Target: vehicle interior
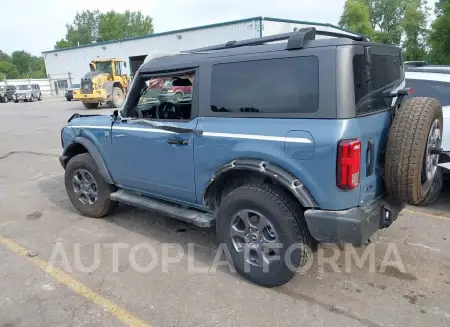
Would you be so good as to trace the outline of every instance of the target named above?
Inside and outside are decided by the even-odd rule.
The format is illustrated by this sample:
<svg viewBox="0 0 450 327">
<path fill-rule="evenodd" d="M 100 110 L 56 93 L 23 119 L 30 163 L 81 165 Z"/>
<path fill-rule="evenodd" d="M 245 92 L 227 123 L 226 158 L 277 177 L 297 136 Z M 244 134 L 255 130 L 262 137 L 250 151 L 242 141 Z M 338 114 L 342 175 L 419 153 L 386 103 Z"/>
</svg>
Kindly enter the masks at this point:
<svg viewBox="0 0 450 327">
<path fill-rule="evenodd" d="M 191 118 L 192 94 L 187 95 L 181 99 L 177 99 L 174 97 L 161 96 L 161 90 L 163 86 L 169 84 L 174 87 L 179 86 L 193 86 L 194 76 L 192 73 L 191 75 L 164 77 L 152 78 L 148 80 L 139 80 L 136 89 L 140 90 L 140 94 L 135 95 L 135 98 L 131 105 L 132 109 L 128 111 L 126 116 L 134 118 L 149 119 L 187 120 Z"/>
</svg>

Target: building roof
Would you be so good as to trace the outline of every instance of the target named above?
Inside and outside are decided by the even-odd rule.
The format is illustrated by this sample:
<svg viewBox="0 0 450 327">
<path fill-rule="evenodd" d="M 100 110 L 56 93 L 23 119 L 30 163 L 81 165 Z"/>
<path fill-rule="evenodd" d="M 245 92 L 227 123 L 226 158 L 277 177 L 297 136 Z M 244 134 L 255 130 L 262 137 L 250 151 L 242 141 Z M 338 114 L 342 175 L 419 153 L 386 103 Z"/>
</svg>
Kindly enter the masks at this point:
<svg viewBox="0 0 450 327">
<path fill-rule="evenodd" d="M 67 48 L 44 51 L 43 50 L 42 54 L 53 53 L 70 50 L 109 44 L 113 43 L 122 42 L 132 41 L 133 40 L 150 38 L 167 35 L 175 34 L 192 31 L 207 29 L 241 23 L 257 21 L 267 21 L 287 23 L 310 25 L 311 26 L 318 26 L 334 28 L 345 32 L 350 33 L 357 35 L 361 35 L 359 33 L 355 33 L 344 29 L 338 26 L 332 24 L 293 20 L 259 16 L 258 17 L 254 17 L 212 24 L 182 29 L 170 31 L 159 33 L 150 34 L 142 36 L 121 39 L 95 43 Z"/>
</svg>

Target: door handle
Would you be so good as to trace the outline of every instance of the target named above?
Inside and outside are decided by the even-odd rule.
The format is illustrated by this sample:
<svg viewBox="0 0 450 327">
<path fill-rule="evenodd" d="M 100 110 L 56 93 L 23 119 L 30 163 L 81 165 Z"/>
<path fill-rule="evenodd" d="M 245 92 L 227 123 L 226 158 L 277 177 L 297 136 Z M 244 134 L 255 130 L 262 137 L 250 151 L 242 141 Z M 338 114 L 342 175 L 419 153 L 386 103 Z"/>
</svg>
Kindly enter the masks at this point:
<svg viewBox="0 0 450 327">
<path fill-rule="evenodd" d="M 190 143 L 186 140 L 170 139 L 169 139 L 167 143 L 171 145 L 187 145 Z"/>
</svg>

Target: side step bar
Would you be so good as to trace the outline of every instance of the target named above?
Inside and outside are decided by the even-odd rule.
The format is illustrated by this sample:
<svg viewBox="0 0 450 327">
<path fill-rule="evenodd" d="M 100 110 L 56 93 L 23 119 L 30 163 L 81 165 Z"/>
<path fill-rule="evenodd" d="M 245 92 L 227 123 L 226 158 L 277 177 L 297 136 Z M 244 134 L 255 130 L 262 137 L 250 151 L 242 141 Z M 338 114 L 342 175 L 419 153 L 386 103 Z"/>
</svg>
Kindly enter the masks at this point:
<svg viewBox="0 0 450 327">
<path fill-rule="evenodd" d="M 210 227 L 215 225 L 215 218 L 213 214 L 200 211 L 193 209 L 184 208 L 180 206 L 172 205 L 160 200 L 152 199 L 133 193 L 122 190 L 115 192 L 110 195 L 111 200 L 126 204 L 161 213 L 173 218 L 194 224 L 199 227 Z"/>
</svg>

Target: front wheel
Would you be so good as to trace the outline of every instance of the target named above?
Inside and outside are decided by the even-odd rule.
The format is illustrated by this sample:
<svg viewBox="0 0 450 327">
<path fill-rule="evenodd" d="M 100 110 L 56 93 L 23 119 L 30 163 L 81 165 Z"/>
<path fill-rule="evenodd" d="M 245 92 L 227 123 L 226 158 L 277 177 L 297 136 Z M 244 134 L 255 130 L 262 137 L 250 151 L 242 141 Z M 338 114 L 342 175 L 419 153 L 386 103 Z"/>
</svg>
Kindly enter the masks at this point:
<svg viewBox="0 0 450 327">
<path fill-rule="evenodd" d="M 8 97 L 5 95 L 2 100 L 3 103 L 7 103 L 8 101 Z"/>
<path fill-rule="evenodd" d="M 110 199 L 110 195 L 114 190 L 114 186 L 106 183 L 101 176 L 92 157 L 87 153 L 82 153 L 71 158 L 66 167 L 65 174 L 65 187 L 70 200 L 76 209 L 86 216 L 96 218 L 104 217 L 109 214 L 114 210 L 116 203 Z"/>
<path fill-rule="evenodd" d="M 42 97 L 41 92 L 38 97 L 38 101 L 42 101 Z"/>
<path fill-rule="evenodd" d="M 114 87 L 112 91 L 112 98 L 113 106 L 116 108 L 120 108 L 122 105 L 124 101 L 125 96 L 123 90 L 119 87 Z"/>
<path fill-rule="evenodd" d="M 302 208 L 286 194 L 272 186 L 264 184 L 248 184 L 240 187 L 232 191 L 223 198 L 220 205 L 217 218 L 217 234 L 219 242 L 226 246 L 231 256 L 231 260 L 238 273 L 245 278 L 257 284 L 269 287 L 273 287 L 285 284 L 294 276 L 298 268 L 307 262 L 310 248 L 313 242 L 304 219 Z"/>
</svg>

